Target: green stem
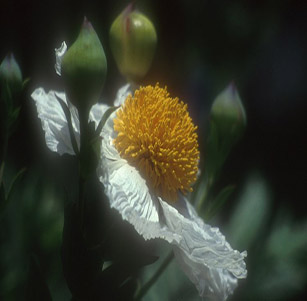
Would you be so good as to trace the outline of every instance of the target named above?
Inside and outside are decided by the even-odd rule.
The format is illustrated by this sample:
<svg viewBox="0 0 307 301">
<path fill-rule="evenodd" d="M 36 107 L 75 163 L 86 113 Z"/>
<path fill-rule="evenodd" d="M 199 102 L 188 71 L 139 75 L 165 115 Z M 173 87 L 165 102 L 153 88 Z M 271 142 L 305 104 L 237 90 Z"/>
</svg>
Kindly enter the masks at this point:
<svg viewBox="0 0 307 301">
<path fill-rule="evenodd" d="M 87 160 L 86 159 L 88 151 L 88 122 L 89 110 L 79 110 L 80 133 L 80 141 L 79 164 L 79 198 L 78 207 L 80 222 L 80 226 L 82 230 L 84 226 L 85 206 L 85 196 L 84 194 L 86 178 L 87 178 L 86 164 Z"/>
<path fill-rule="evenodd" d="M 3 131 L 4 139 L 2 149 L 1 167 L 0 170 L 0 184 L 2 183 L 4 171 L 6 157 L 7 153 L 8 143 L 9 135 L 8 130 L 7 120 L 5 120 L 4 125 Z"/>
<path fill-rule="evenodd" d="M 173 260 L 174 256 L 173 252 L 170 252 L 161 265 L 155 273 L 147 283 L 140 289 L 136 295 L 135 300 L 136 301 L 141 300 L 141 299 L 148 291 L 158 279 L 160 276 L 168 266 L 172 260 Z"/>
<path fill-rule="evenodd" d="M 211 189 L 214 182 L 214 176 L 209 176 L 207 172 L 204 176 L 205 178 L 205 183 L 204 187 L 199 187 L 200 192 L 197 195 L 197 199 L 194 206 L 195 206 L 197 212 L 200 212 L 204 204 L 207 199 Z M 201 182 L 202 184 L 202 181 Z"/>
</svg>

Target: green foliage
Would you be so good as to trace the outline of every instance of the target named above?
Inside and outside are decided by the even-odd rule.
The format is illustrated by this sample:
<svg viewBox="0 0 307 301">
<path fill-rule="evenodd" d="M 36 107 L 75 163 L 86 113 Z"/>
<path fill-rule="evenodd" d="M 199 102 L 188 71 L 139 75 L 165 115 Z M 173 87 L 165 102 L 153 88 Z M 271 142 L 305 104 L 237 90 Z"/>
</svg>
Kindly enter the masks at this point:
<svg viewBox="0 0 307 301">
<path fill-rule="evenodd" d="M 39 264 L 42 275 L 45 279 L 54 300 L 68 299 L 69 293 L 62 275 L 62 269 L 60 259 L 60 250 L 63 222 L 63 194 L 45 178 L 41 176 L 43 170 L 32 169 L 27 172 L 27 177 L 20 181 L 16 182 L 15 187 L 11 195 L 11 199 L 2 215 L 0 235 L 0 298 L 3 300 L 22 300 L 29 279 L 29 265 L 32 254 L 36 257 Z M 16 172 L 7 167 L 8 176 Z M 32 286 L 36 280 L 32 277 Z M 41 285 L 40 281 L 35 285 Z"/>
<path fill-rule="evenodd" d="M 242 250 L 247 248 L 248 252 L 247 268 L 248 270 L 248 276 L 244 284 L 240 286 L 233 296 L 233 300 L 262 300 L 266 299 L 275 300 L 292 300 L 297 295 L 303 292 L 307 284 L 307 273 L 306 269 L 307 261 L 307 237 L 306 235 L 307 225 L 306 221 L 298 222 L 294 222 L 291 218 L 285 207 L 279 208 L 274 220 L 270 221 L 271 212 L 272 194 L 268 184 L 265 179 L 258 174 L 254 174 L 249 177 L 238 203 L 234 210 L 229 223 L 226 227 L 228 234 L 227 236 L 232 245 Z"/>
<path fill-rule="evenodd" d="M 242 249 L 249 249 L 253 243 L 264 229 L 268 220 L 270 212 L 271 193 L 268 186 L 264 180 L 260 175 L 254 174 L 248 179 L 235 210 L 231 217 L 231 219 L 227 229 L 230 239 L 237 248 Z"/>
</svg>

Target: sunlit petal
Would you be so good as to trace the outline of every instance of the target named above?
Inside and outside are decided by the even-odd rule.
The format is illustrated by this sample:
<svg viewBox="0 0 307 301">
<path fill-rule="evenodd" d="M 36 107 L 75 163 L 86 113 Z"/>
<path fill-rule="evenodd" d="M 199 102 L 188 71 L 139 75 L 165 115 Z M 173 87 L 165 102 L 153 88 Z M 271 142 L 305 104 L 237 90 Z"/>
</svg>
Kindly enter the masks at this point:
<svg viewBox="0 0 307 301">
<path fill-rule="evenodd" d="M 46 143 L 49 149 L 60 154 L 61 155 L 66 153 L 69 154 L 74 154 L 72 146 L 66 118 L 62 108 L 60 104 L 57 99 L 57 97 L 63 100 L 67 105 L 66 97 L 64 92 L 50 91 L 46 93 L 43 88 L 37 88 L 31 95 L 35 102 L 37 108 L 38 116 L 41 120 L 43 129 L 45 132 L 45 137 Z M 76 139 L 78 146 L 80 138 L 79 135 L 79 124 L 76 110 L 71 107 L 71 104 L 70 107 L 72 114 L 72 121 L 73 129 Z"/>
</svg>

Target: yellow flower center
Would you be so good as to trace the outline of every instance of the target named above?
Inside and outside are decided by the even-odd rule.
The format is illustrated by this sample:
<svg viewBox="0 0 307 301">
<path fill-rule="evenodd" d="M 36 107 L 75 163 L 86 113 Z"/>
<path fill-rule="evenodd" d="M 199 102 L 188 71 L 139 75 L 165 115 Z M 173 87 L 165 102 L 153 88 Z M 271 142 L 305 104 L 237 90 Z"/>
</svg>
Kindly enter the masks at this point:
<svg viewBox="0 0 307 301">
<path fill-rule="evenodd" d="M 130 95 L 126 98 L 125 102 L 121 108 L 117 112 L 117 116 L 114 120 L 114 129 L 118 134 L 114 140 L 114 144 L 119 153 L 122 158 L 126 159 L 128 163 L 136 168 L 146 181 L 148 186 L 159 196 L 168 201 L 175 201 L 178 197 L 178 191 L 185 193 L 192 190 L 191 185 L 195 182 L 198 169 L 199 154 L 196 130 L 197 129 L 187 111 L 187 106 L 177 98 L 170 98 L 166 88 L 160 88 L 157 83 L 156 87 L 148 86 L 135 91 L 134 96 Z"/>
</svg>

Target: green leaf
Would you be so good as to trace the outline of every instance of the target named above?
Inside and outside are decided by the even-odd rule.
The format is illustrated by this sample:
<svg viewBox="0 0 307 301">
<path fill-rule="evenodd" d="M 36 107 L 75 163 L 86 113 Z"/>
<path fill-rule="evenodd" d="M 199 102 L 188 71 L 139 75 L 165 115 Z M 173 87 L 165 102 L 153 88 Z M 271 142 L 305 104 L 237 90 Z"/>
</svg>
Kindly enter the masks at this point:
<svg viewBox="0 0 307 301">
<path fill-rule="evenodd" d="M 6 197 L 7 201 L 8 203 L 10 199 L 15 185 L 22 177 L 25 172 L 26 172 L 26 168 L 22 168 L 22 169 L 18 171 L 18 172 L 14 177 L 11 183 Z"/>
<path fill-rule="evenodd" d="M 60 104 L 64 112 L 65 116 L 67 120 L 68 126 L 69 131 L 72 145 L 74 151 L 76 155 L 79 155 L 79 151 L 78 147 L 74 133 L 72 123 L 71 117 L 71 113 L 69 109 L 63 100 L 61 99 L 56 95 L 56 97 Z"/>
<path fill-rule="evenodd" d="M 205 220 L 208 221 L 216 215 L 221 209 L 228 199 L 235 189 L 235 187 L 234 185 L 230 185 L 224 188 L 223 188 L 215 199 L 211 204 L 207 210 L 205 216 Z"/>
<path fill-rule="evenodd" d="M 5 163 L 3 160 L 0 167 L 0 185 L 2 183 L 4 170 Z"/>
<path fill-rule="evenodd" d="M 8 132 L 9 137 L 13 134 L 17 127 L 17 123 L 21 108 L 21 106 L 20 106 L 16 108 L 12 108 L 12 111 L 9 112 L 8 121 L 8 128 L 9 134 Z"/>
<path fill-rule="evenodd" d="M 104 114 L 101 119 L 98 126 L 97 127 L 95 134 L 96 137 L 100 135 L 100 133 L 104 126 L 106 122 L 109 117 L 118 107 L 110 107 Z"/>
<path fill-rule="evenodd" d="M 31 79 L 28 77 L 27 79 L 26 77 L 22 83 L 22 89 L 24 89 Z"/>
<path fill-rule="evenodd" d="M 6 202 L 5 191 L 4 186 L 2 181 L 0 184 L 0 213 L 2 213 L 2 212 L 6 206 Z"/>
</svg>

